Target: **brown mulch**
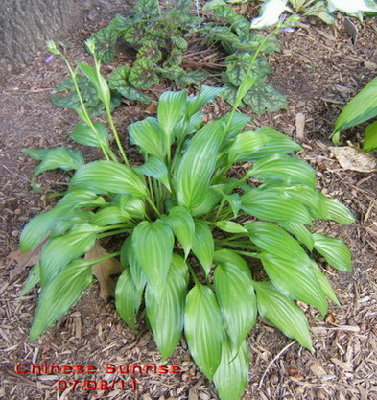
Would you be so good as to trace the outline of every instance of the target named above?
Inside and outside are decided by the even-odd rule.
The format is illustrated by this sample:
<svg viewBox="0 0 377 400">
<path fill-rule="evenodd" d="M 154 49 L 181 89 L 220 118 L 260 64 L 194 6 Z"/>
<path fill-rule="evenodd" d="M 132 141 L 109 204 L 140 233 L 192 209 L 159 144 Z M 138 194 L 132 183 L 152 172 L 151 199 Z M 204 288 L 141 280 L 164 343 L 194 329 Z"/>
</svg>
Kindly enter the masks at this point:
<svg viewBox="0 0 377 400">
<path fill-rule="evenodd" d="M 321 192 L 340 199 L 356 214 L 357 222 L 349 227 L 323 222 L 317 228 L 344 239 L 354 254 L 354 273 L 340 273 L 328 268 L 328 274 L 341 301 L 341 307 L 333 307 L 324 321 L 318 320 L 312 309 L 307 309 L 312 329 L 315 351 L 311 354 L 260 320 L 248 338 L 251 358 L 248 390 L 244 399 L 284 399 L 307 400 L 311 399 L 368 400 L 377 399 L 377 260 L 377 177 L 375 172 L 369 174 L 343 170 L 328 148 L 331 144 L 328 138 L 341 107 L 377 73 L 377 21 L 370 18 L 365 24 L 358 23 L 360 32 L 356 45 L 346 36 L 340 22 L 333 28 L 310 19 L 307 26 L 294 33 L 280 35 L 283 52 L 270 57 L 274 71 L 273 82 L 289 99 L 289 110 L 263 116 L 254 116 L 250 127 L 271 126 L 295 137 L 295 118 L 298 113 L 305 114 L 304 136 L 298 140 L 304 148 L 300 155 L 317 170 Z M 125 376 L 100 373 L 80 376 L 76 379 L 137 379 L 138 390 L 116 388 L 108 391 L 93 390 L 57 391 L 56 382 L 60 379 L 75 379 L 72 375 L 50 374 L 37 376 L 15 374 L 12 369 L 17 362 L 54 365 L 94 365 L 102 369 L 104 364 L 147 365 L 162 363 L 147 327 L 140 322 L 138 332 L 134 333 L 119 319 L 112 302 L 105 303 L 100 297 L 97 283 L 88 290 L 76 307 L 36 341 L 30 342 L 27 338 L 35 307 L 36 291 L 22 298 L 18 295 L 27 276 L 27 270 L 19 270 L 6 256 L 18 247 L 18 239 L 23 226 L 33 216 L 51 206 L 47 196 L 31 191 L 31 182 L 34 163 L 21 152 L 22 147 L 49 148 L 57 146 L 76 146 L 67 138 L 77 119 L 73 113 L 53 106 L 49 100 L 50 93 L 66 74 L 64 67 L 57 58 L 46 64 L 47 52 L 43 51 L 23 73 L 16 76 L 0 74 L 0 157 L 2 172 L 0 179 L 1 220 L 3 227 L 0 232 L 2 267 L 0 271 L 0 399 L 44 399 L 174 399 L 205 400 L 217 398 L 212 385 L 204 378 L 191 360 L 183 339 L 168 364 L 182 367 L 182 374 L 156 374 Z M 87 59 L 82 47 L 82 40 L 105 23 L 120 6 L 116 1 L 113 9 L 95 9 L 89 20 L 65 41 L 70 60 Z M 130 123 L 149 115 L 144 105 L 129 102 L 116 115 L 117 124 L 123 128 Z M 64 189 L 67 181 L 63 174 L 48 173 L 41 181 L 42 189 L 49 193 Z M 229 108 L 220 100 L 206 108 L 209 118 L 219 115 Z M 95 159 L 96 151 L 85 152 L 87 159 Z"/>
</svg>

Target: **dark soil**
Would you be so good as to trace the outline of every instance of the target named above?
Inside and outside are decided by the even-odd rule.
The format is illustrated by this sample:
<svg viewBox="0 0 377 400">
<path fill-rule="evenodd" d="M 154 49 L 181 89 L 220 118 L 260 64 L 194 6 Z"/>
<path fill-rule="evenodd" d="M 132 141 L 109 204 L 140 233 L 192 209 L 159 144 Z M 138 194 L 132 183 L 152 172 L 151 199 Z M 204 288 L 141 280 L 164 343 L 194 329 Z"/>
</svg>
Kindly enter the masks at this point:
<svg viewBox="0 0 377 400">
<path fill-rule="evenodd" d="M 376 311 L 377 299 L 377 204 L 376 199 L 377 175 L 343 170 L 329 149 L 329 137 L 341 107 L 377 73 L 377 20 L 370 19 L 364 24 L 357 22 L 360 32 L 356 45 L 347 37 L 340 21 L 332 28 L 314 20 L 306 21 L 307 27 L 280 36 L 283 52 L 270 58 L 274 69 L 272 81 L 289 99 L 289 110 L 263 116 L 255 116 L 250 127 L 271 126 L 295 137 L 295 118 L 298 112 L 306 115 L 306 126 L 303 138 L 296 138 L 304 148 L 300 155 L 317 170 L 320 189 L 326 195 L 340 199 L 356 214 L 358 220 L 354 225 L 344 226 L 328 223 L 318 224 L 318 230 L 340 237 L 351 247 L 354 259 L 354 273 L 339 273 L 328 268 L 328 274 L 342 303 L 342 307 L 333 307 L 324 321 L 317 319 L 312 309 L 307 309 L 312 329 L 315 351 L 311 354 L 260 320 L 249 336 L 249 345 L 251 357 L 249 384 L 245 399 L 348 399 L 377 400 L 377 315 Z M 46 375 L 20 375 L 13 372 L 14 365 L 20 363 L 59 365 L 94 365 L 100 368 L 106 363 L 142 365 L 161 364 L 161 359 L 149 332 L 141 322 L 137 333 L 132 332 L 119 318 L 112 302 L 105 303 L 99 296 L 99 284 L 94 284 L 85 294 L 74 310 L 52 327 L 38 341 L 30 342 L 27 338 L 34 311 L 37 291 L 20 299 L 19 294 L 30 268 L 20 268 L 6 256 L 17 248 L 20 231 L 32 216 L 54 205 L 45 194 L 63 190 L 68 179 L 61 173 L 48 173 L 39 181 L 44 194 L 32 192 L 31 185 L 34 163 L 21 152 L 22 147 L 49 148 L 59 146 L 76 147 L 67 137 L 77 120 L 73 112 L 57 108 L 49 102 L 50 93 L 67 74 L 61 61 L 55 58 L 46 63 L 47 51 L 42 51 L 21 75 L 0 74 L 0 160 L 3 171 L 0 178 L 3 228 L 0 233 L 2 264 L 0 272 L 0 371 L 1 377 L 0 398 L 9 399 L 162 399 L 206 400 L 217 397 L 213 387 L 201 374 L 190 357 L 183 339 L 168 364 L 181 366 L 183 373 L 127 376 L 103 374 L 69 376 L 54 373 Z M 83 40 L 106 23 L 121 6 L 115 0 L 108 9 L 94 8 L 84 26 L 78 28 L 66 41 L 67 53 L 70 60 L 89 59 L 82 47 Z M 138 380 L 137 391 L 116 387 L 112 390 L 57 390 L 56 384 L 59 379 L 113 379 Z M 153 113 L 153 108 L 126 101 L 124 107 L 116 113 L 115 120 L 123 133 L 129 123 Z M 221 115 L 229 107 L 220 100 L 206 108 L 209 119 Z M 85 150 L 86 159 L 94 159 L 100 154 Z M 167 88 L 162 86 L 156 89 L 155 95 Z M 121 54 L 119 59 L 127 59 L 127 54 Z"/>
</svg>

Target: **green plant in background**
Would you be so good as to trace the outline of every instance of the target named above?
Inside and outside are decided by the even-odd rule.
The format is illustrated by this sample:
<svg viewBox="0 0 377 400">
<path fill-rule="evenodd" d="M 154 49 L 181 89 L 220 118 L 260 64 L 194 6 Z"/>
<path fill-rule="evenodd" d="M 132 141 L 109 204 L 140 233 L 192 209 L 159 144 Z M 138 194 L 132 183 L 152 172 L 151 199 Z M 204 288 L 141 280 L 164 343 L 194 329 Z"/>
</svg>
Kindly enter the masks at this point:
<svg viewBox="0 0 377 400">
<path fill-rule="evenodd" d="M 340 135 L 342 131 L 349 129 L 377 117 L 377 78 L 374 78 L 344 107 L 336 122 L 332 138 L 333 142 L 338 145 L 341 143 Z M 365 134 L 363 150 L 367 152 L 377 150 L 377 122 L 373 122 L 365 128 Z"/>
<path fill-rule="evenodd" d="M 41 161 L 35 173 L 57 168 L 75 171 L 67 190 L 54 208 L 37 216 L 24 227 L 20 240 L 22 252 L 29 251 L 45 240 L 38 265 L 33 268 L 23 291 L 27 294 L 39 281 L 41 289 L 30 338 L 35 339 L 73 306 L 92 281 L 92 266 L 109 258 L 119 256 L 123 270 L 116 283 L 115 300 L 117 311 L 133 330 L 136 326 L 137 314 L 143 302 L 156 344 L 164 361 L 173 353 L 183 333 L 193 358 L 205 376 L 214 383 L 222 399 L 241 399 L 247 384 L 249 359 L 246 338 L 259 315 L 311 351 L 312 343 L 305 314 L 294 302 L 298 300 L 317 308 L 323 317 L 328 311 L 328 299 L 339 304 L 328 279 L 315 260 L 317 252 L 334 268 L 343 271 L 351 270 L 350 252 L 341 240 L 308 230 L 316 219 L 330 220 L 343 224 L 352 223 L 355 219 L 339 201 L 325 197 L 317 191 L 315 171 L 305 162 L 291 154 L 302 148 L 284 134 L 270 128 L 243 130 L 251 118 L 236 111 L 245 94 L 256 83 L 247 78 L 241 83 L 232 111 L 213 121 L 204 124 L 200 108 L 220 94 L 221 89 L 203 85 L 197 96 L 188 97 L 184 91 L 163 93 L 158 101 L 157 115 L 131 124 L 128 129 L 131 141 L 144 156 L 144 165 L 131 166 L 111 117 L 110 90 L 100 71 L 100 62 L 95 56 L 95 67 L 79 62 L 78 67 L 93 85 L 107 115 L 107 124 L 116 140 L 120 157 L 110 148 L 107 125 L 91 120 L 83 100 L 76 72 L 52 41 L 49 50 L 65 59 L 80 102 L 76 110 L 82 121 L 74 129 L 71 138 L 78 143 L 101 148 L 105 159 L 86 163 L 79 152 L 63 149 L 29 151 L 30 155 Z M 100 238 L 116 236 L 124 242 L 118 251 L 96 260 L 87 260 L 83 257 Z M 230 173 L 233 163 L 251 163 L 244 175 L 236 177 Z M 90 41 L 87 47 L 93 55 L 95 43 Z M 262 264 L 264 273 L 255 273 Z M 252 69 L 256 60 L 252 59 L 248 68 Z"/>
<path fill-rule="evenodd" d="M 121 97 L 146 103 L 152 99 L 142 91 L 158 84 L 161 77 L 169 80 L 182 87 L 203 81 L 209 74 L 197 71 L 185 71 L 181 66 L 185 55 L 189 53 L 189 42 L 220 43 L 228 55 L 225 59 L 223 79 L 225 87 L 223 98 L 232 106 L 235 102 L 238 89 L 244 78 L 252 58 L 256 58 L 256 62 L 248 77 L 255 80 L 255 85 L 244 96 L 239 106 L 250 107 L 257 114 L 276 111 L 287 106 L 286 98 L 267 82 L 271 69 L 266 58 L 260 54 L 271 54 L 281 50 L 275 35 L 278 29 L 267 37 L 250 31 L 249 21 L 237 13 L 222 0 L 215 0 L 205 4 L 202 11 L 207 15 L 205 19 L 192 14 L 189 9 L 191 1 L 178 1 L 174 7 L 161 11 L 156 0 L 138 0 L 134 8 L 134 14 L 127 17 L 117 14 L 107 27 L 92 35 L 96 43 L 94 52 L 99 60 L 106 62 L 112 61 L 116 53 L 116 45 L 119 40 L 123 39 L 127 45 L 136 51 L 135 59 L 131 66 L 119 66 L 108 78 L 108 84 L 112 94 L 113 107 L 119 106 Z M 95 95 L 95 87 L 85 76 L 79 76 L 77 80 L 88 110 L 101 111 L 101 103 Z M 78 103 L 77 95 L 73 90 L 72 80 L 69 79 L 58 86 L 57 91 L 70 90 L 68 95 L 54 95 L 52 99 L 54 104 L 63 107 L 75 108 Z"/>
<path fill-rule="evenodd" d="M 225 50 L 229 55 L 225 58 L 224 89 L 223 99 L 233 106 L 235 104 L 239 87 L 245 79 L 253 80 L 253 84 L 243 96 L 240 106 L 249 106 L 257 114 L 276 111 L 287 107 L 287 99 L 267 81 L 271 68 L 267 59 L 260 54 L 270 54 L 280 51 L 280 45 L 275 35 L 280 31 L 277 29 L 267 36 L 250 31 L 250 24 L 248 20 L 234 11 L 223 0 L 214 0 L 205 4 L 203 11 L 212 12 L 220 21 L 208 23 L 200 29 L 207 41 L 220 42 Z M 252 70 L 248 68 L 251 63 L 253 65 Z"/>
<path fill-rule="evenodd" d="M 283 13 L 286 11 L 294 15 L 290 17 L 293 26 L 301 16 L 316 16 L 329 25 L 335 21 L 334 12 L 338 11 L 352 16 L 356 16 L 361 19 L 366 15 L 375 15 L 377 12 L 377 6 L 374 0 L 265 0 L 261 8 L 259 17 L 253 19 L 251 23 L 251 29 L 263 29 L 274 25 L 278 23 Z"/>
</svg>

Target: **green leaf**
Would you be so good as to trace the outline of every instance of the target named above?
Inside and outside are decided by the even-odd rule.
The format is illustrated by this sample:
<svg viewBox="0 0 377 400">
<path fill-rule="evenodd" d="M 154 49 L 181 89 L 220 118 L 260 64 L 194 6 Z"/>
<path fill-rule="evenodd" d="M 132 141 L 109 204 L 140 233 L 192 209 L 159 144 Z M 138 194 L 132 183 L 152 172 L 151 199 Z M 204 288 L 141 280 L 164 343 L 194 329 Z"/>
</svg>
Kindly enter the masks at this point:
<svg viewBox="0 0 377 400">
<path fill-rule="evenodd" d="M 222 230 L 229 233 L 241 233 L 246 232 L 247 234 L 247 229 L 242 225 L 234 222 L 228 221 L 220 221 L 216 223 L 216 226 Z"/>
<path fill-rule="evenodd" d="M 239 211 L 241 208 L 241 197 L 237 194 L 239 193 L 233 193 L 233 194 L 225 196 L 226 201 L 228 202 L 232 210 L 235 219 L 238 215 Z"/>
<path fill-rule="evenodd" d="M 75 170 L 80 168 L 84 164 L 84 160 L 81 152 L 61 147 L 52 149 L 39 151 L 34 149 L 23 149 L 23 152 L 27 154 L 34 159 L 41 160 L 41 162 L 36 168 L 34 174 L 36 176 L 46 171 L 57 169 L 61 169 L 65 171 Z"/>
<path fill-rule="evenodd" d="M 219 121 L 215 121 L 206 125 L 196 133 L 190 142 L 186 151 L 179 162 L 175 176 L 178 204 L 186 207 L 191 211 L 197 207 L 202 203 L 209 188 L 209 183 L 216 166 L 217 154 L 222 142 L 224 133 L 223 124 Z"/>
<path fill-rule="evenodd" d="M 256 291 L 258 310 L 260 315 L 284 333 L 287 337 L 295 339 L 298 343 L 312 351 L 313 347 L 307 319 L 301 309 L 296 306 L 293 300 L 275 289 L 270 282 L 254 282 L 254 286 Z"/>
<path fill-rule="evenodd" d="M 249 331 L 254 325 L 256 320 L 257 310 L 256 301 L 250 273 L 245 261 L 237 264 L 235 262 L 220 264 L 216 267 L 214 277 L 215 290 L 216 294 L 224 320 L 224 324 L 225 330 L 233 345 L 238 348 L 246 338 Z"/>
<path fill-rule="evenodd" d="M 285 259 L 289 261 L 293 260 L 304 265 L 310 260 L 306 253 L 296 240 L 283 229 L 276 225 L 264 222 L 253 222 L 245 225 L 249 233 L 251 241 L 257 246 L 263 250 L 276 256 Z"/>
<path fill-rule="evenodd" d="M 93 123 L 95 130 L 94 132 L 86 123 L 81 122 L 76 125 L 73 131 L 69 137 L 78 143 L 86 146 L 97 147 L 101 148 L 101 146 L 105 147 L 105 148 L 109 146 L 108 139 L 108 133 L 105 124 L 98 122 Z"/>
<path fill-rule="evenodd" d="M 312 220 L 308 210 L 299 200 L 285 196 L 277 196 L 276 191 L 267 189 L 263 190 L 257 189 L 253 189 L 241 197 L 242 204 L 241 208 L 248 213 L 248 214 L 264 220 L 275 222 L 290 222 L 295 223 L 310 224 Z"/>
<path fill-rule="evenodd" d="M 172 263 L 167 278 L 166 284 L 162 293 L 161 297 L 156 298 L 152 290 L 147 286 L 145 298 L 147 315 L 152 327 L 153 335 L 154 339 L 163 359 L 166 360 L 174 351 L 181 336 L 183 325 L 183 318 L 186 294 L 187 294 L 188 274 L 188 268 L 184 261 L 180 256 L 173 254 Z"/>
<path fill-rule="evenodd" d="M 193 245 L 195 237 L 195 223 L 191 215 L 185 207 L 177 206 L 172 208 L 169 212 L 169 216 L 164 220 L 170 227 L 175 235 L 182 246 L 185 254 L 186 259 Z"/>
<path fill-rule="evenodd" d="M 157 0 L 138 0 L 135 4 L 133 10 L 136 15 L 136 17 L 147 18 L 157 17 L 160 16 L 160 12 Z"/>
<path fill-rule="evenodd" d="M 121 210 L 118 206 L 108 206 L 96 212 L 91 220 L 92 224 L 100 226 L 123 223 L 129 221 L 131 218 L 129 214 L 125 210 Z"/>
<path fill-rule="evenodd" d="M 147 103 L 147 104 L 151 102 L 151 98 L 148 96 L 140 92 L 130 85 L 129 81 L 130 69 L 128 65 L 119 67 L 110 75 L 108 83 L 110 88 L 116 90 L 124 97 L 129 99 L 133 101 L 139 101 L 143 103 Z"/>
<path fill-rule="evenodd" d="M 165 163 L 161 159 L 157 157 L 152 156 L 142 165 L 134 168 L 135 171 L 143 175 L 153 177 L 165 185 L 170 192 L 171 190 L 169 179 L 169 173 Z"/>
<path fill-rule="evenodd" d="M 294 259 L 290 260 L 280 258 L 270 253 L 262 252 L 259 255 L 263 265 L 273 284 L 279 291 L 298 300 L 316 307 L 322 315 L 326 315 L 328 310 L 327 302 L 317 278 L 316 274 L 312 267 L 311 259 L 305 264 L 298 262 Z"/>
<path fill-rule="evenodd" d="M 70 191 L 74 188 L 85 188 L 101 194 L 111 193 L 120 194 L 129 194 L 137 198 L 143 198 L 147 196 L 147 188 L 144 181 L 134 172 L 128 167 L 117 162 L 106 160 L 96 161 L 86 164 L 80 168 L 72 178 L 70 182 Z"/>
<path fill-rule="evenodd" d="M 203 197 L 201 202 L 193 208 L 191 212 L 194 217 L 198 217 L 207 214 L 213 210 L 215 206 L 219 203 L 223 196 L 213 189 L 213 185 L 204 192 Z"/>
<path fill-rule="evenodd" d="M 136 226 L 132 234 L 132 245 L 134 253 L 143 270 L 147 278 L 149 286 L 157 298 L 160 298 L 164 290 L 167 275 L 170 267 L 174 245 L 174 236 L 170 228 L 160 221 L 151 222 L 143 221 Z"/>
<path fill-rule="evenodd" d="M 369 82 L 343 109 L 336 122 L 334 132 L 340 132 L 349 128 L 353 127 L 373 118 L 377 115 L 377 77 Z"/>
<path fill-rule="evenodd" d="M 314 243 L 314 247 L 325 259 L 327 263 L 336 269 L 342 271 L 352 271 L 351 258 L 351 253 L 348 247 L 344 243 L 341 239 L 329 237 L 318 233 L 313 234 Z"/>
<path fill-rule="evenodd" d="M 270 84 L 266 84 L 263 82 L 258 85 L 253 86 L 246 94 L 243 98 L 243 102 L 251 107 L 256 114 L 263 114 L 269 112 L 275 112 L 281 109 L 286 109 L 288 106 L 286 97 L 282 94 Z"/>
<path fill-rule="evenodd" d="M 29 273 L 28 277 L 24 285 L 20 294 L 20 296 L 23 296 L 27 294 L 38 284 L 40 280 L 39 271 L 39 264 L 35 264 L 37 265 L 33 266 Z"/>
<path fill-rule="evenodd" d="M 208 103 L 212 101 L 223 91 L 223 87 L 214 87 L 205 85 L 201 85 L 201 87 L 198 95 L 193 97 L 187 97 L 187 116 L 190 117 L 192 116 L 204 107 Z"/>
<path fill-rule="evenodd" d="M 140 199 L 136 199 L 128 195 L 119 195 L 114 197 L 114 201 L 113 204 L 119 205 L 120 208 L 125 211 L 134 219 L 142 219 L 145 215 L 146 212 L 145 207 L 145 203 L 144 201 Z"/>
<path fill-rule="evenodd" d="M 185 117 L 186 113 L 186 93 L 183 91 L 176 92 L 170 91 L 165 91 L 160 97 L 157 106 L 157 114 L 158 122 L 165 132 L 166 142 L 169 147 L 173 142 L 172 134 L 175 127 L 181 119 Z"/>
<path fill-rule="evenodd" d="M 299 242 L 303 244 L 311 251 L 313 250 L 314 245 L 314 241 L 312 235 L 312 234 L 305 226 L 301 224 L 291 223 L 281 223 L 279 224 L 289 232 L 294 235 Z"/>
<path fill-rule="evenodd" d="M 226 78 L 232 85 L 236 86 L 240 86 L 244 80 L 251 77 L 255 78 L 255 82 L 259 82 L 267 77 L 267 75 L 271 72 L 271 68 L 265 58 L 261 57 L 258 58 L 254 61 L 249 75 L 246 74 L 249 68 L 249 65 L 253 57 L 253 55 L 249 53 L 236 53 L 229 56 L 225 59 L 226 66 L 227 68 L 225 74 Z"/>
<path fill-rule="evenodd" d="M 238 400 L 242 398 L 248 383 L 249 357 L 248 350 L 246 341 L 245 340 L 239 348 L 235 348 L 228 339 L 223 342 L 221 362 L 214 376 L 214 383 L 219 394 L 220 400 Z"/>
<path fill-rule="evenodd" d="M 366 152 L 374 151 L 377 150 L 377 122 L 375 122 L 366 127 L 365 132 L 365 137 L 363 149 Z"/>
<path fill-rule="evenodd" d="M 50 326 L 56 321 L 67 313 L 70 309 L 79 299 L 82 293 L 92 282 L 91 263 L 83 259 L 79 259 L 63 267 L 59 274 L 46 285 L 42 287 L 38 302 L 35 316 L 30 334 L 30 340 L 34 340 L 39 336 Z"/>
<path fill-rule="evenodd" d="M 351 224 L 355 222 L 355 218 L 353 214 L 349 211 L 347 207 L 342 204 L 339 200 L 335 199 L 331 199 L 319 194 L 319 206 L 320 212 L 319 217 L 320 219 L 331 220 L 336 222 L 340 224 Z"/>
<path fill-rule="evenodd" d="M 195 362 L 206 377 L 211 381 L 221 361 L 222 349 L 222 345 L 224 338 L 224 333 L 223 322 L 221 312 L 215 295 L 209 287 L 198 284 L 187 294 L 184 318 L 184 330 L 186 339 L 191 353 Z"/>
<path fill-rule="evenodd" d="M 90 65 L 80 62 L 78 62 L 77 65 L 80 70 L 90 81 L 96 89 L 98 98 L 105 104 L 110 104 L 110 93 L 109 88 L 105 79 L 101 74 L 97 73 L 96 68 Z"/>
<path fill-rule="evenodd" d="M 206 275 L 207 276 L 210 271 L 213 262 L 214 250 L 214 241 L 211 230 L 206 222 L 198 220 L 199 221 L 195 221 L 195 235 L 193 243 L 192 249 L 195 255 L 199 260 L 202 267 Z"/>
<path fill-rule="evenodd" d="M 282 181 L 288 185 L 303 184 L 315 188 L 316 186 L 316 174 L 312 167 L 306 162 L 297 157 L 278 154 L 274 154 L 260 159 L 253 164 L 252 168 L 248 171 L 248 175 L 264 180 Z"/>
<path fill-rule="evenodd" d="M 230 124 L 226 132 L 226 140 L 232 139 L 232 138 L 236 137 L 251 120 L 251 117 L 245 114 L 239 112 L 235 112 L 233 116 Z M 227 113 L 220 118 L 220 120 L 224 121 L 225 126 L 228 126 L 228 122 L 231 116 L 231 113 Z"/>
<path fill-rule="evenodd" d="M 316 262 L 312 261 L 312 267 L 316 274 L 316 276 L 322 291 L 326 297 L 327 298 L 340 307 L 340 303 L 333 289 L 329 280 L 325 274 L 325 273 L 321 271 Z"/>
<path fill-rule="evenodd" d="M 115 45 L 118 38 L 118 35 L 115 29 L 112 29 L 110 25 L 109 26 L 100 30 L 91 36 L 90 38 L 95 40 L 95 53 L 97 58 L 106 63 L 112 61 L 115 55 Z"/>
<path fill-rule="evenodd" d="M 142 294 L 147 283 L 147 279 L 140 264 L 137 259 L 134 251 L 132 245 L 132 238 L 130 235 L 124 242 L 121 248 L 121 252 L 120 257 L 121 264 L 124 268 L 129 267 L 131 276 L 137 292 Z"/>
<path fill-rule="evenodd" d="M 140 307 L 141 302 L 142 292 L 138 291 L 131 277 L 130 271 L 129 269 L 125 269 L 120 276 L 117 281 L 115 292 L 115 303 L 117 311 L 123 320 L 129 325 L 131 329 L 134 329 L 136 325 L 136 315 Z"/>
<path fill-rule="evenodd" d="M 235 162 L 242 161 L 256 161 L 264 157 L 275 154 L 285 154 L 300 150 L 301 150 L 301 147 L 286 135 L 271 128 L 260 128 L 254 131 L 247 131 L 236 136 L 234 141 L 228 150 L 229 155 L 229 159 Z"/>
<path fill-rule="evenodd" d="M 164 158 L 168 150 L 168 146 L 163 128 L 161 126 L 155 118 L 149 117 L 145 119 L 134 123 L 129 125 L 129 129 L 131 141 L 132 144 L 139 146 L 142 151 L 146 154 L 150 154 L 160 158 Z"/>
<path fill-rule="evenodd" d="M 130 72 L 129 81 L 132 86 L 142 89 L 146 89 L 158 84 L 159 80 L 156 74 L 156 69 L 153 59 L 147 58 L 145 59 L 139 59 L 134 62 Z"/>
<path fill-rule="evenodd" d="M 348 14 L 354 14 L 370 12 L 377 12 L 377 6 L 374 1 L 368 0 L 328 0 L 328 8 L 330 12 L 339 11 L 344 12 Z"/>
<path fill-rule="evenodd" d="M 67 234 L 51 239 L 43 248 L 41 252 L 39 266 L 40 264 L 40 276 L 42 288 L 54 280 L 64 266 L 81 256 L 88 251 L 94 246 L 97 235 L 101 228 L 100 227 L 87 224 L 83 224 L 81 225 L 77 225 Z"/>
</svg>

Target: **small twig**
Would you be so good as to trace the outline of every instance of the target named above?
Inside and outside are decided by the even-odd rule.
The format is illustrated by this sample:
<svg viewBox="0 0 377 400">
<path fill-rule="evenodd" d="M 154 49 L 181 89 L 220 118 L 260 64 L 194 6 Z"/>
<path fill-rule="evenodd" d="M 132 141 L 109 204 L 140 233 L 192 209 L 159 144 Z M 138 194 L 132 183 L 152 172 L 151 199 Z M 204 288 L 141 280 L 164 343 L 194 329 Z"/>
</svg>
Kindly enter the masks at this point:
<svg viewBox="0 0 377 400">
<path fill-rule="evenodd" d="M 294 344 L 297 342 L 293 341 L 286 346 L 275 356 L 267 367 L 263 374 L 259 384 L 258 387 L 260 390 L 262 386 L 265 378 L 268 372 L 272 366 L 281 356 L 286 350 Z"/>
</svg>

